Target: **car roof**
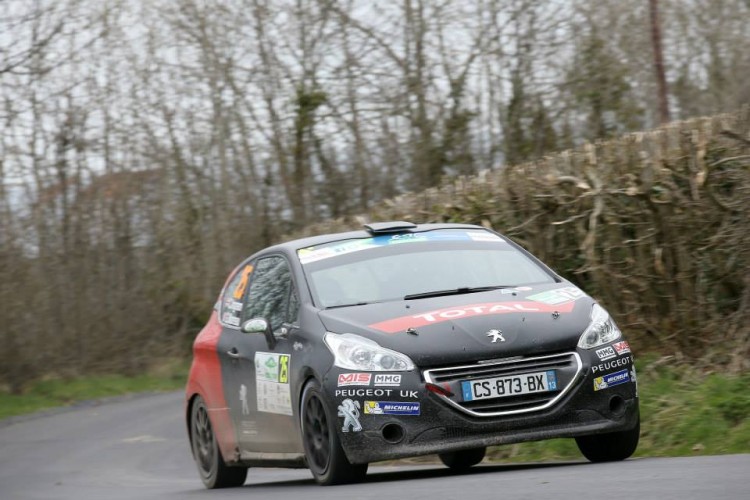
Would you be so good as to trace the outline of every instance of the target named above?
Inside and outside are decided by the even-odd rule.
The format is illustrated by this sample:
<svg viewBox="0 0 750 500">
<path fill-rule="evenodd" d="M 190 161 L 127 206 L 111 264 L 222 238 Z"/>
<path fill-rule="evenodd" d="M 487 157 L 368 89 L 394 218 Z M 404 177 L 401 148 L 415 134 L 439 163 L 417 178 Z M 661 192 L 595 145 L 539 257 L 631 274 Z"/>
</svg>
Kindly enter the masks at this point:
<svg viewBox="0 0 750 500">
<path fill-rule="evenodd" d="M 481 226 L 471 224 L 451 223 L 441 223 L 417 224 L 407 228 L 403 226 L 404 222 L 396 221 L 390 223 L 377 223 L 380 228 L 387 228 L 388 224 L 392 224 L 395 230 L 389 231 L 386 229 L 382 229 L 377 232 L 373 232 L 366 230 L 362 230 L 327 234 L 297 239 L 271 246 L 263 251 L 277 251 L 294 252 L 299 249 L 347 239 L 369 238 L 381 234 L 392 234 L 415 233 L 440 229 L 487 229 Z"/>
</svg>

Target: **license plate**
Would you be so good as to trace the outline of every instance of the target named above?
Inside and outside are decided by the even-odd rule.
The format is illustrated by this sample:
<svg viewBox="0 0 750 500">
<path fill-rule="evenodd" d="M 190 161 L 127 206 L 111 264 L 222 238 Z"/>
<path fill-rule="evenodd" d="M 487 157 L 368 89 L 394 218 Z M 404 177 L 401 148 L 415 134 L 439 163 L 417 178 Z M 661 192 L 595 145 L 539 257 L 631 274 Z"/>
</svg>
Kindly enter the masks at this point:
<svg viewBox="0 0 750 500">
<path fill-rule="evenodd" d="M 540 372 L 466 381 L 461 382 L 463 397 L 463 401 L 470 401 L 484 399 L 505 397 L 519 395 L 552 391 L 557 390 L 557 378 L 554 370 Z"/>
</svg>

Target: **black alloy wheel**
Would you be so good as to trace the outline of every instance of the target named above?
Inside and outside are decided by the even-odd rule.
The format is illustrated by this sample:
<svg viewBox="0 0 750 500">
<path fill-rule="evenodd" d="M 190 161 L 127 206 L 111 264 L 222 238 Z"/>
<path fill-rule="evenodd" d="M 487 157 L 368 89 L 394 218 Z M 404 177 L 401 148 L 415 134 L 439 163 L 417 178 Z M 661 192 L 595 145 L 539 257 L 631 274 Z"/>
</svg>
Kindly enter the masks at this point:
<svg viewBox="0 0 750 500">
<path fill-rule="evenodd" d="M 199 395 L 193 403 L 190 422 L 191 444 L 193 454 L 201 479 L 206 487 L 211 489 L 242 486 L 246 480 L 247 468 L 241 466 L 231 467 L 227 466 L 222 457 L 212 427 L 206 406 L 202 398 Z"/>
<path fill-rule="evenodd" d="M 326 400 L 317 381 L 312 380 L 307 383 L 303 392 L 301 403 L 301 424 L 305 454 L 308 465 L 316 481 L 322 485 L 342 484 L 360 482 L 366 475 L 368 464 L 360 464 L 354 465 L 349 462 L 341 446 L 336 429 L 337 421 L 330 416 Z"/>
</svg>

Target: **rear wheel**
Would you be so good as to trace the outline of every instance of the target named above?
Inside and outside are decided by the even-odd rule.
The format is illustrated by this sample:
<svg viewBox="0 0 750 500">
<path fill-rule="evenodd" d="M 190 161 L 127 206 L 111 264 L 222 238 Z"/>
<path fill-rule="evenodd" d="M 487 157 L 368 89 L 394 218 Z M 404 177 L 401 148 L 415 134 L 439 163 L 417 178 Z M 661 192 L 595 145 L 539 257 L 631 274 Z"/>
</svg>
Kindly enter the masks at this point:
<svg viewBox="0 0 750 500">
<path fill-rule="evenodd" d="M 576 438 L 576 442 L 582 454 L 591 462 L 600 462 L 621 461 L 631 456 L 635 451 L 639 442 L 640 426 L 640 420 L 639 418 L 634 428 L 626 431 L 595 435 L 584 436 Z"/>
<path fill-rule="evenodd" d="M 485 447 L 446 453 L 442 453 L 438 455 L 443 464 L 454 470 L 465 470 L 481 462 L 485 455 L 486 451 Z"/>
<path fill-rule="evenodd" d="M 317 381 L 311 380 L 304 388 L 301 403 L 301 426 L 303 437 L 303 444 L 308 465 L 315 479 L 319 484 L 328 485 L 352 483 L 361 481 L 366 475 L 368 464 L 356 465 L 351 464 L 346 457 L 340 443 L 337 432 L 335 418 L 330 414 L 326 398 Z"/>
<path fill-rule="evenodd" d="M 202 398 L 198 396 L 192 405 L 190 425 L 192 453 L 197 465 L 200 476 L 206 488 L 212 489 L 242 486 L 246 479 L 247 467 L 228 467 L 221 456 L 208 414 L 207 408 Z"/>
</svg>

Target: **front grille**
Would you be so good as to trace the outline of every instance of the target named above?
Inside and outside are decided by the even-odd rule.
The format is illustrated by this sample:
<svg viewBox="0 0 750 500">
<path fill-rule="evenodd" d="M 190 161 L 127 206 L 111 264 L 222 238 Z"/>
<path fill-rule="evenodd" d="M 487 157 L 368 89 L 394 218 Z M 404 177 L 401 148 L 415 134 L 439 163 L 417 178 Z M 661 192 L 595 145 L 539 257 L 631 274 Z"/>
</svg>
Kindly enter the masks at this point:
<svg viewBox="0 0 750 500">
<path fill-rule="evenodd" d="M 551 407 L 571 389 L 582 373 L 582 364 L 579 355 L 574 352 L 527 358 L 516 358 L 476 364 L 426 370 L 423 373 L 426 382 L 450 387 L 454 397 L 440 396 L 441 399 L 451 406 L 470 415 L 480 417 L 502 416 L 542 410 Z M 557 376 L 557 390 L 545 392 L 470 401 L 462 401 L 461 382 L 482 379 L 518 375 L 549 370 L 554 370 Z"/>
</svg>

